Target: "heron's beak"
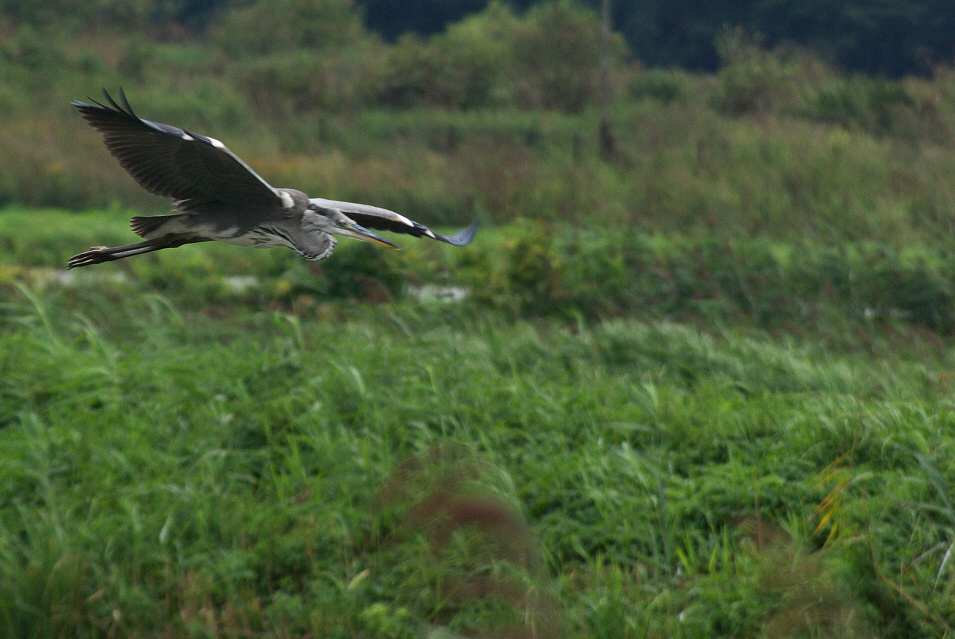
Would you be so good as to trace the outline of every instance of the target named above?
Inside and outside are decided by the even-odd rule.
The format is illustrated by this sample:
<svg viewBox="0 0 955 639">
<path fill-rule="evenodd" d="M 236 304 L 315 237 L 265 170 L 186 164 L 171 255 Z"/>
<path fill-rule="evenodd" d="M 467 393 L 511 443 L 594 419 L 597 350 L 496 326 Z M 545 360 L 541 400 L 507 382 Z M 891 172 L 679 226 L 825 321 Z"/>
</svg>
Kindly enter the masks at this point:
<svg viewBox="0 0 955 639">
<path fill-rule="evenodd" d="M 352 224 L 351 226 L 344 228 L 340 231 L 342 235 L 358 240 L 376 244 L 394 249 L 399 250 L 399 247 L 360 225 L 356 224 Z"/>
</svg>

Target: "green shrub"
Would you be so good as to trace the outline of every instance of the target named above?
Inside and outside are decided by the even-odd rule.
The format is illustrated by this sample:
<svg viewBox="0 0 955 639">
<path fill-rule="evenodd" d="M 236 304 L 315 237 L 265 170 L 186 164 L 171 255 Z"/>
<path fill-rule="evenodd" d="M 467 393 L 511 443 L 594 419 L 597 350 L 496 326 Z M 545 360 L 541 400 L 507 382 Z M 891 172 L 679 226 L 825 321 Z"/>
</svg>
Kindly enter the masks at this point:
<svg viewBox="0 0 955 639">
<path fill-rule="evenodd" d="M 492 2 L 483 11 L 449 27 L 445 32 L 425 40 L 413 35 L 402 36 L 388 52 L 384 69 L 379 76 L 380 96 L 384 104 L 404 107 L 420 104 L 431 104 L 449 108 L 471 108 L 510 103 L 521 107 L 578 113 L 593 102 L 599 59 L 600 26 L 596 14 L 565 0 L 535 7 L 519 18 L 500 2 Z M 625 56 L 626 50 L 621 38 L 615 36 L 612 43 L 615 66 Z"/>
<path fill-rule="evenodd" d="M 236 66 L 232 72 L 233 81 L 259 111 L 277 120 L 296 117 L 299 113 L 309 111 L 341 111 L 366 101 L 374 88 L 368 83 L 363 83 L 361 79 L 368 77 L 373 61 L 353 51 L 348 56 L 301 49 L 300 50 L 264 55 Z"/>
<path fill-rule="evenodd" d="M 258 3 L 227 12 L 223 22 L 213 33 L 214 40 L 232 59 L 231 78 L 261 112 L 277 118 L 295 117 L 293 113 L 315 110 L 341 110 L 368 102 L 375 91 L 373 76 L 382 56 L 378 40 L 366 32 L 351 0 L 284 0 L 273 3 Z"/>
<path fill-rule="evenodd" d="M 943 333 L 950 333 L 955 325 L 955 285 L 950 263 L 935 263 L 924 255 L 915 254 L 904 258 L 894 251 L 883 248 L 866 254 L 866 262 L 856 275 L 862 299 L 868 312 L 885 319 L 899 316 L 906 321 Z"/>
<path fill-rule="evenodd" d="M 890 132 L 896 121 L 906 113 L 915 109 L 917 103 L 900 82 L 857 75 L 849 78 L 827 83 L 817 89 L 806 105 L 806 112 L 809 117 L 849 127 L 858 127 L 875 134 L 883 135 Z"/>
<path fill-rule="evenodd" d="M 636 100 L 645 99 L 658 100 L 665 104 L 684 100 L 690 97 L 694 90 L 684 73 L 678 70 L 644 69 L 634 73 L 627 87 L 628 95 Z"/>
<path fill-rule="evenodd" d="M 492 3 L 482 12 L 452 25 L 443 33 L 432 38 L 430 43 L 435 55 L 440 62 L 438 74 L 435 80 L 435 96 L 438 101 L 433 103 L 453 108 L 467 108 L 483 107 L 504 103 L 509 97 L 505 82 L 507 69 L 513 66 L 513 52 L 509 40 L 515 18 L 504 6 L 498 3 Z"/>
<path fill-rule="evenodd" d="M 353 44 L 366 35 L 359 16 L 354 10 L 354 0 L 277 0 L 270 2 L 260 2 L 225 12 L 221 25 L 214 32 L 214 39 L 222 49 L 235 58 L 253 58 L 261 55 L 285 51 L 308 50 L 316 53 L 332 51 Z"/>
<path fill-rule="evenodd" d="M 6 37 L 0 45 L 0 57 L 6 62 L 12 63 L 32 72 L 49 72 L 65 63 L 65 58 L 59 48 L 48 44 L 43 34 L 29 24 L 25 24 L 12 30 L 12 34 Z"/>
<path fill-rule="evenodd" d="M 550 313 L 559 311 L 564 305 L 567 291 L 563 283 L 562 270 L 565 264 L 558 250 L 553 230 L 539 221 L 522 220 L 508 230 L 498 246 L 482 250 L 477 247 L 463 255 L 461 261 L 461 275 L 463 282 L 471 288 L 471 294 L 478 303 L 509 309 L 516 313 Z"/>
<path fill-rule="evenodd" d="M 732 115 L 773 111 L 789 111 L 801 104 L 807 91 L 830 73 L 817 59 L 797 50 L 782 50 L 768 51 L 761 46 L 760 39 L 749 34 L 740 27 L 724 30 L 716 40 L 716 47 L 721 63 L 717 76 L 717 86 L 710 98 L 711 103 L 721 112 Z"/>
<path fill-rule="evenodd" d="M 340 243 L 332 257 L 323 262 L 296 265 L 289 274 L 292 284 L 290 295 L 310 295 L 320 300 L 330 298 L 355 298 L 380 302 L 393 299 L 402 292 L 404 283 L 389 250 L 363 243 Z"/>
<path fill-rule="evenodd" d="M 419 37 L 412 33 L 401 37 L 388 51 L 385 58 L 384 70 L 380 72 L 377 87 L 380 101 L 386 105 L 396 107 L 407 107 L 423 103 L 429 99 L 440 74 L 440 63 L 434 51 Z"/>
<path fill-rule="evenodd" d="M 600 21 L 595 13 L 567 0 L 536 5 L 522 18 L 513 35 L 515 65 L 512 72 L 517 102 L 522 105 L 542 109 L 553 109 L 575 113 L 596 102 L 596 93 L 600 55 Z M 613 54 L 618 60 L 625 55 L 625 46 L 619 37 L 613 40 Z"/>
</svg>

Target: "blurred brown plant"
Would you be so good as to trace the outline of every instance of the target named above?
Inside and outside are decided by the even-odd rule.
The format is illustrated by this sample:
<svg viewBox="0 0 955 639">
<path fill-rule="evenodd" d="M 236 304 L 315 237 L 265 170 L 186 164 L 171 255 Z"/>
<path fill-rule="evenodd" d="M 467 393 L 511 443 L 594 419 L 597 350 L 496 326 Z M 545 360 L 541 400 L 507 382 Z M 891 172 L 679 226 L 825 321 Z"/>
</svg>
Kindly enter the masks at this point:
<svg viewBox="0 0 955 639">
<path fill-rule="evenodd" d="M 467 447 L 451 444 L 438 444 L 404 462 L 392 473 L 379 492 L 379 502 L 382 508 L 393 509 L 397 516 L 393 534 L 398 542 L 421 538 L 426 544 L 424 559 L 437 569 L 427 585 L 435 598 L 457 607 L 502 605 L 507 609 L 480 631 L 486 637 L 541 639 L 563 636 L 563 621 L 556 598 L 544 585 L 546 578 L 539 547 L 529 524 L 519 510 L 498 485 L 503 472 L 482 459 Z"/>
</svg>

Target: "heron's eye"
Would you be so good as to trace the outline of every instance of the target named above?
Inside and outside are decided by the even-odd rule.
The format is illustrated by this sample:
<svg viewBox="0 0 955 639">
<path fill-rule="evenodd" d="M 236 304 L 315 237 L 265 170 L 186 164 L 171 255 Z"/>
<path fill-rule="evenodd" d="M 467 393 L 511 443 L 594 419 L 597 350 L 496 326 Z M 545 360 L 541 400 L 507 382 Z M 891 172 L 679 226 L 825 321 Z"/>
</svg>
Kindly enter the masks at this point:
<svg viewBox="0 0 955 639">
<path fill-rule="evenodd" d="M 348 226 L 347 222 L 343 220 L 336 220 L 335 224 L 337 225 L 335 226 L 341 227 L 343 228 Z"/>
</svg>

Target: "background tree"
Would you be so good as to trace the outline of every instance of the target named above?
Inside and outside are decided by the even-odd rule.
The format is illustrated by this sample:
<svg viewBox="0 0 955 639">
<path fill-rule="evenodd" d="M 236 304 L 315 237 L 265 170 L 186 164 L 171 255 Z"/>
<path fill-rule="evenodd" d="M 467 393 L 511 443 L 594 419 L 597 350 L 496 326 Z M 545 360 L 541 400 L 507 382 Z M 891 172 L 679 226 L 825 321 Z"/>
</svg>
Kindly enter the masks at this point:
<svg viewBox="0 0 955 639">
<path fill-rule="evenodd" d="M 717 36 L 726 26 L 741 26 L 752 32 L 765 35 L 769 46 L 788 42 L 811 48 L 850 69 L 896 76 L 908 73 L 926 73 L 933 64 L 952 60 L 955 48 L 955 4 L 942 0 L 768 0 L 727 0 L 723 2 L 700 3 L 693 0 L 630 0 L 613 4 L 611 16 L 614 29 L 624 35 L 633 54 L 648 66 L 678 66 L 699 70 L 715 70 L 720 60 L 714 45 Z M 367 25 L 391 40 L 407 30 L 429 35 L 442 30 L 447 23 L 484 7 L 489 0 L 411 0 L 360 0 Z M 549 3 L 553 0 L 509 0 L 508 4 L 520 12 Z M 602 0 L 579 0 L 580 5 L 598 9 Z"/>
</svg>

